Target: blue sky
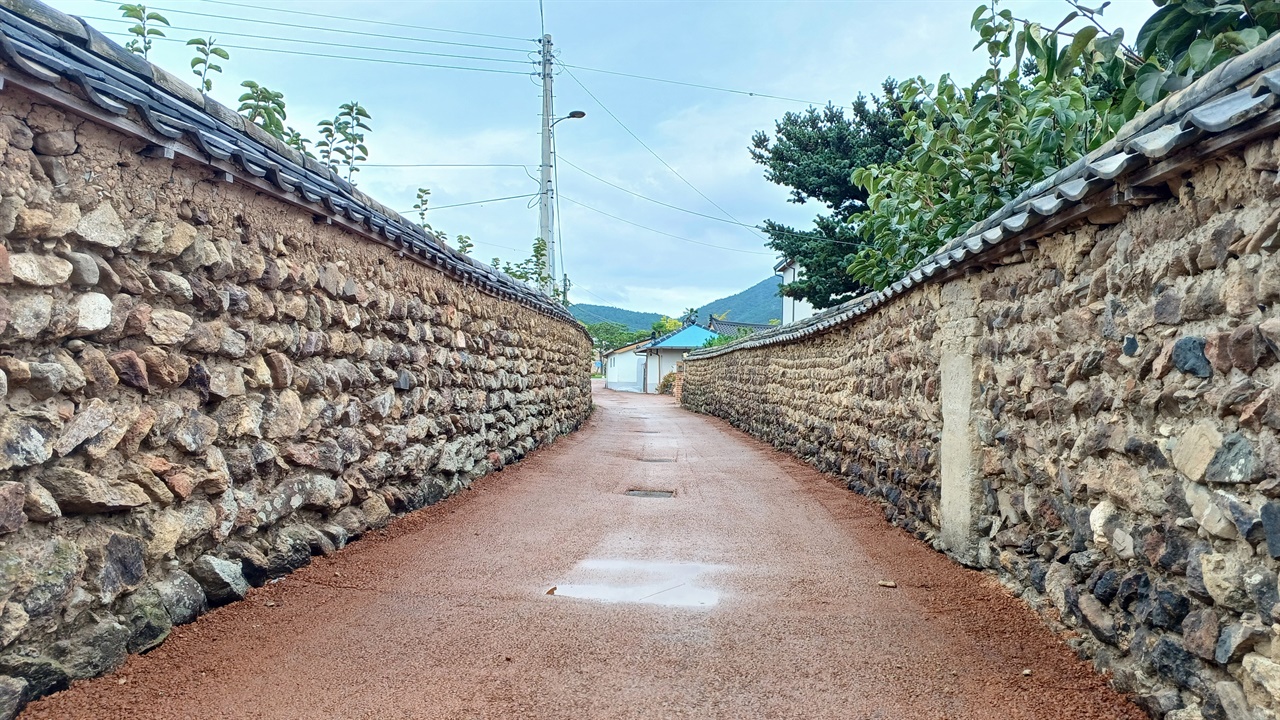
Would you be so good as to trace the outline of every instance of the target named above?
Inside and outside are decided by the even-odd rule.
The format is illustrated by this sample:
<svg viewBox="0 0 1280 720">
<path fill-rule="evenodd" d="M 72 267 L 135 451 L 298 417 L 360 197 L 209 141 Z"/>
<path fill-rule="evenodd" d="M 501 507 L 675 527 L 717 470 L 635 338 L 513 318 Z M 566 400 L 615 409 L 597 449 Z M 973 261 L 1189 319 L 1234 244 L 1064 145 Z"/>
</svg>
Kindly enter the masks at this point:
<svg viewBox="0 0 1280 720">
<path fill-rule="evenodd" d="M 210 94 L 234 109 L 242 80 L 251 79 L 286 95 L 288 123 L 315 138 L 315 122 L 333 115 L 339 103 L 358 99 L 373 115 L 369 164 L 356 178 L 361 188 L 396 209 L 410 210 L 418 187 L 430 187 L 433 207 L 537 192 L 539 149 L 540 91 L 530 62 L 541 27 L 537 0 L 435 2 L 428 0 L 158 0 L 150 6 L 170 19 L 172 39 L 214 34 L 232 54 Z M 753 230 L 653 205 L 571 168 L 570 162 L 616 185 L 691 211 L 756 224 L 767 218 L 804 225 L 821 207 L 788 203 L 786 189 L 769 184 L 747 154 L 749 137 L 801 103 L 658 83 L 579 69 L 555 77 L 557 116 L 580 108 L 588 117 L 558 124 L 560 219 L 564 265 L 574 285 L 572 300 L 671 314 L 739 291 L 771 275 L 776 257 Z M 967 25 L 977 0 L 730 1 L 710 0 L 621 2 L 546 0 L 545 21 L 562 63 L 838 105 L 877 89 L 885 77 L 975 77 L 984 67 Z M 427 221 L 441 231 L 472 236 L 478 258 L 514 261 L 525 257 L 538 229 L 538 210 L 525 199 L 433 210 Z M 51 0 L 51 5 L 86 18 L 105 32 L 123 31 L 125 25 L 94 18 L 118 18 L 117 1 Z M 1154 8 L 1150 0 L 1119 0 L 1105 11 L 1105 24 L 1124 27 L 1131 38 Z M 1054 24 L 1070 10 L 1061 0 L 1007 2 L 1016 14 Z M 179 42 L 157 42 L 151 60 L 185 77 L 192 53 Z M 354 61 L 355 56 L 407 63 L 442 64 L 515 71 L 509 74 Z M 504 164 L 528 166 L 480 168 L 372 167 L 376 164 Z M 301 11 L 400 25 L 396 26 L 302 16 Z M 683 182 L 629 134 L 624 125 L 690 183 Z M 501 62 L 409 54 L 403 51 L 496 58 Z M 498 38 L 436 32 L 409 25 L 505 36 Z M 340 56 L 332 58 L 255 50 L 251 47 Z M 583 88 L 619 118 L 616 122 Z M 665 233 L 641 229 L 603 213 Z"/>
</svg>

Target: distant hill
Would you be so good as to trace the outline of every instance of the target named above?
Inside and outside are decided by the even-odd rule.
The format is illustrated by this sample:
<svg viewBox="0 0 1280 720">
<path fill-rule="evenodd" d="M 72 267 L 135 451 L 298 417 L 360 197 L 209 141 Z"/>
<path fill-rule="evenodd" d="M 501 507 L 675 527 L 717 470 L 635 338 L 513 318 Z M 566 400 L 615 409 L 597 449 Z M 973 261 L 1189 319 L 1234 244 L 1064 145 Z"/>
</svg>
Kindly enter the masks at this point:
<svg viewBox="0 0 1280 720">
<path fill-rule="evenodd" d="M 739 322 L 754 323 L 766 323 L 774 319 L 781 319 L 782 301 L 776 292 L 782 280 L 777 276 L 772 276 L 741 292 L 707 304 L 698 309 L 698 321 L 705 324 L 713 314 L 728 312 L 726 319 Z M 647 330 L 663 315 L 658 313 L 637 312 L 614 307 L 579 303 L 571 306 L 570 310 L 577 319 L 586 324 L 605 322 L 614 322 L 622 324 L 633 330 Z M 677 308 L 672 311 L 674 317 L 684 308 Z"/>
<path fill-rule="evenodd" d="M 571 306 L 570 311 L 579 321 L 589 325 L 602 322 L 614 322 L 622 324 L 631 330 L 649 330 L 653 323 L 661 319 L 662 315 L 658 313 L 637 312 L 609 306 L 586 304 L 579 303 Z"/>
<path fill-rule="evenodd" d="M 782 299 L 776 292 L 781 283 L 781 277 L 772 276 L 733 296 L 711 302 L 699 309 L 699 323 L 706 323 L 712 315 L 728 312 L 726 319 L 731 321 L 751 323 L 766 323 L 774 319 L 780 320 L 782 316 Z"/>
</svg>

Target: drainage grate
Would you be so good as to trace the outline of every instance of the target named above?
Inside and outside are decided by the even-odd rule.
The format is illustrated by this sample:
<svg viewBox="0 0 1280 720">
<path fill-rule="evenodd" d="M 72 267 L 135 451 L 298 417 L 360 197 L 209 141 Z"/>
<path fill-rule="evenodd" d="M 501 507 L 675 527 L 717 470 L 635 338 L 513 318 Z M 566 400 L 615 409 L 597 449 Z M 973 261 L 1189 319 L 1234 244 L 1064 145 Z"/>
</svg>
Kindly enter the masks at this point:
<svg viewBox="0 0 1280 720">
<path fill-rule="evenodd" d="M 635 490 L 628 490 L 625 494 L 629 496 L 651 498 L 673 498 L 675 493 L 672 491 Z"/>
<path fill-rule="evenodd" d="M 639 461 L 643 462 L 658 463 L 672 463 L 676 462 L 676 458 L 639 458 Z"/>
</svg>

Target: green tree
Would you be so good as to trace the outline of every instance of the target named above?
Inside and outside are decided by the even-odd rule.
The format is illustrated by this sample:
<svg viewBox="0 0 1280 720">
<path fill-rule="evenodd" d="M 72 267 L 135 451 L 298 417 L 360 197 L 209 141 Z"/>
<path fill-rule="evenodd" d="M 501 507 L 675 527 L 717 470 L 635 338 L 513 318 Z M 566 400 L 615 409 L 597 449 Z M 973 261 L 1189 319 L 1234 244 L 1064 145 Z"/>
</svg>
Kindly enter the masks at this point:
<svg viewBox="0 0 1280 720">
<path fill-rule="evenodd" d="M 524 260 L 514 264 L 501 262 L 496 256 L 491 263 L 493 267 L 516 279 L 531 283 L 537 286 L 548 290 L 550 295 L 564 303 L 568 302 L 569 281 L 567 277 L 563 279 L 563 284 L 559 283 L 547 273 L 547 242 L 541 238 L 535 238 L 530 256 Z"/>
<path fill-rule="evenodd" d="M 465 235 L 458 235 L 456 238 L 458 251 L 464 254 L 469 254 L 474 247 L 474 244 L 469 236 Z"/>
<path fill-rule="evenodd" d="M 695 324 L 698 320 L 698 309 L 693 307 L 685 309 L 680 318 L 680 322 L 684 326 Z"/>
<path fill-rule="evenodd" d="M 624 324 L 608 321 L 591 324 L 587 324 L 586 328 L 593 341 L 594 348 L 601 354 L 646 339 L 650 334 L 643 331 L 631 331 Z"/>
<path fill-rule="evenodd" d="M 1136 49 L 1146 63 L 1136 72 L 1137 94 L 1145 103 L 1154 103 L 1169 93 L 1178 90 L 1224 61 L 1254 48 L 1280 29 L 1280 3 L 1269 1 L 1213 0 L 1160 0 L 1155 3 L 1161 7 L 1144 24 L 1135 41 Z"/>
<path fill-rule="evenodd" d="M 666 316 L 664 316 L 652 324 L 652 332 L 660 336 L 679 330 L 683 327 L 682 321 Z"/>
<path fill-rule="evenodd" d="M 857 281 L 880 290 L 898 279 L 928 254 L 1011 200 L 1018 192 L 1107 141 L 1142 105 L 1129 89 L 1137 67 L 1122 44 L 1123 32 L 1107 32 L 1096 22 L 1068 35 L 1061 28 L 1080 16 L 1077 9 L 1050 31 L 994 5 L 978 7 L 971 24 L 981 37 L 975 47 L 987 53 L 988 70 L 971 84 L 962 84 L 945 74 L 935 84 L 916 77 L 901 85 L 903 131 L 910 144 L 900 161 L 855 169 L 851 179 L 868 191 L 868 210 L 854 216 L 854 228 L 865 242 L 847 268 Z"/>
<path fill-rule="evenodd" d="M 163 16 L 158 13 L 149 11 L 145 5 L 139 4 L 124 4 L 118 7 L 124 18 L 137 21 L 127 31 L 136 37 L 125 44 L 125 49 L 133 53 L 142 55 L 146 60 L 152 47 L 154 37 L 166 37 L 163 31 L 151 25 L 152 23 L 170 26 L 169 21 Z"/>
<path fill-rule="evenodd" d="M 750 153 L 753 160 L 766 168 L 765 178 L 792 191 L 790 201 L 801 205 L 812 200 L 824 204 L 829 212 L 817 216 L 811 229 L 798 228 L 766 219 L 763 228 L 771 247 L 805 268 L 805 276 L 780 288 L 781 295 L 802 299 L 821 309 L 845 301 L 865 288 L 846 271 L 861 241 L 857 233 L 846 224 L 852 214 L 866 210 L 867 191 L 850 180 L 852 171 L 877 163 L 896 163 L 907 143 L 901 129 L 901 107 L 896 83 L 891 79 L 883 82 L 881 98 L 859 95 L 848 113 L 831 105 L 821 109 L 811 107 L 802 113 L 788 112 L 775 125 L 773 137 L 761 130 L 752 137 Z"/>
</svg>

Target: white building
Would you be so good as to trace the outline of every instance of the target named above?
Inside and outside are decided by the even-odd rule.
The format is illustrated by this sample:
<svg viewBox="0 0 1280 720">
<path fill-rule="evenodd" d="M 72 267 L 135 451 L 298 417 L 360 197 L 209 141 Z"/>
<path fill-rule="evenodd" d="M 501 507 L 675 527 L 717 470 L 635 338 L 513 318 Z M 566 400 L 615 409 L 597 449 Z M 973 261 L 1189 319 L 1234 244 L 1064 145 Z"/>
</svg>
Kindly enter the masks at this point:
<svg viewBox="0 0 1280 720">
<path fill-rule="evenodd" d="M 783 296 L 782 324 L 787 324 L 810 317 L 814 314 L 815 310 L 807 301 L 789 297 Z M 781 275 L 783 284 L 789 284 L 797 281 L 803 273 L 803 268 L 792 260 L 785 258 L 774 267 L 775 273 Z"/>
<path fill-rule="evenodd" d="M 666 374 L 676 371 L 678 364 L 690 350 L 702 347 L 707 340 L 719 337 L 719 333 L 714 332 L 698 325 L 689 325 L 656 339 L 642 348 L 647 366 L 644 377 L 643 393 L 656 393 L 660 381 Z"/>
<path fill-rule="evenodd" d="M 647 339 L 605 353 L 602 358 L 606 387 L 613 390 L 635 392 L 644 392 L 646 356 L 643 349 L 653 341 Z"/>
</svg>

